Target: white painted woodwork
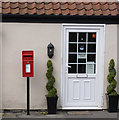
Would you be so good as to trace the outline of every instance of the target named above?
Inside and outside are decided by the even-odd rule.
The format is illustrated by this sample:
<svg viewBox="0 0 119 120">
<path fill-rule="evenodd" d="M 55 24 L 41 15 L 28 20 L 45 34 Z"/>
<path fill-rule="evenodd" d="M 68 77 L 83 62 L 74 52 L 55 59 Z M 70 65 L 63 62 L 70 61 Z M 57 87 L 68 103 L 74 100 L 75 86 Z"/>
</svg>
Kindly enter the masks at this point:
<svg viewBox="0 0 119 120">
<path fill-rule="evenodd" d="M 103 90 L 104 72 L 104 31 L 105 25 L 90 25 L 68 24 L 63 24 L 62 41 L 62 81 L 61 86 L 62 88 L 61 93 L 61 97 L 62 109 L 100 109 L 102 108 L 103 98 L 102 100 L 103 94 Z M 87 32 L 85 33 L 92 32 L 96 32 L 96 73 L 92 74 L 88 74 L 87 72 L 84 74 L 77 74 L 79 73 L 69 74 L 68 71 L 68 67 L 69 69 L 70 65 L 68 65 L 68 53 L 69 45 L 68 47 L 69 41 L 69 32 Z M 87 64 L 89 64 L 88 61 Z"/>
</svg>

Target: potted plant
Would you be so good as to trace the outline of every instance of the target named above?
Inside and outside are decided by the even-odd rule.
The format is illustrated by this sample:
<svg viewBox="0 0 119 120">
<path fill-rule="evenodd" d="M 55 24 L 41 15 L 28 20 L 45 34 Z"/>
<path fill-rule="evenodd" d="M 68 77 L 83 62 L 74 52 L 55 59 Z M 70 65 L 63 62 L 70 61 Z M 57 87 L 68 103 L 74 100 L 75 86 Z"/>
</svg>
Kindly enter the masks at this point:
<svg viewBox="0 0 119 120">
<path fill-rule="evenodd" d="M 108 73 L 107 79 L 109 83 L 109 84 L 106 90 L 107 92 L 107 96 L 108 104 L 107 102 L 108 106 L 108 111 L 111 112 L 117 112 L 118 108 L 118 95 L 116 90 L 115 89 L 117 85 L 117 81 L 113 78 L 116 76 L 116 71 L 114 67 L 115 67 L 115 64 L 114 59 L 111 59 L 110 61 L 108 71 L 109 69 L 109 75 Z"/>
<path fill-rule="evenodd" d="M 46 95 L 47 103 L 48 114 L 56 114 L 57 108 L 57 102 L 58 98 L 57 94 L 57 90 L 54 86 L 55 81 L 55 77 L 52 75 L 53 71 L 53 65 L 51 60 L 48 60 L 47 65 L 48 70 L 47 71 L 46 76 L 48 80 L 47 84 L 46 85 L 46 89 L 48 90 L 48 94 Z"/>
</svg>

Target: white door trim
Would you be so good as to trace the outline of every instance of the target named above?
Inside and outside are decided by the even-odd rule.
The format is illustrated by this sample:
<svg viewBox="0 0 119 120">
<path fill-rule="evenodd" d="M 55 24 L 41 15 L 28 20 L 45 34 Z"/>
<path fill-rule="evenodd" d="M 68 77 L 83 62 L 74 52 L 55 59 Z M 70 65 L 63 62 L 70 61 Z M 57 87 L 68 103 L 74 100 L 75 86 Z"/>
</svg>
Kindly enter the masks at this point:
<svg viewBox="0 0 119 120">
<path fill-rule="evenodd" d="M 66 47 L 65 47 L 67 44 L 65 40 L 67 33 L 66 35 L 67 29 L 71 29 L 70 28 L 75 30 L 80 28 L 80 29 L 84 30 L 82 29 L 87 30 L 89 29 L 92 30 L 90 29 L 95 30 L 100 30 L 100 34 L 99 36 L 101 41 L 100 45 L 101 43 L 101 48 L 100 52 L 102 53 L 102 56 L 100 56 L 102 61 L 102 66 L 100 66 L 100 71 L 101 71 L 100 73 L 104 73 L 104 52 L 105 38 L 105 24 L 62 24 L 62 38 L 61 43 L 62 41 L 61 46 L 62 44 L 61 48 L 62 52 L 61 50 L 61 96 L 60 98 L 62 109 L 102 109 L 103 103 L 104 86 L 104 74 L 103 75 L 101 74 L 101 79 L 98 84 L 100 87 L 100 89 L 97 94 L 99 94 L 98 97 L 99 100 L 98 107 L 68 107 L 64 105 L 65 101 L 64 96 L 65 98 L 64 90 L 65 92 L 67 88 L 65 86 L 66 82 L 65 80 L 66 74 L 65 76 L 66 71 L 66 67 L 65 69 L 66 64 L 66 60 L 64 56 L 65 56 L 66 51 Z M 98 62 L 97 64 L 99 64 Z M 100 74 L 99 75 L 100 77 Z"/>
</svg>

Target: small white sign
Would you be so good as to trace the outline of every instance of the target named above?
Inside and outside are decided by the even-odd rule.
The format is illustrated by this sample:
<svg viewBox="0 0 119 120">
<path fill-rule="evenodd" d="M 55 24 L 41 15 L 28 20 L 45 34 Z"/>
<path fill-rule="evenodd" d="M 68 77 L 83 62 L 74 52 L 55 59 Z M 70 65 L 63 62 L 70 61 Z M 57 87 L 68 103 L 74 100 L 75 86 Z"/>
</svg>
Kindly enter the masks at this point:
<svg viewBox="0 0 119 120">
<path fill-rule="evenodd" d="M 87 73 L 90 74 L 94 74 L 94 62 L 87 62 Z"/>
<path fill-rule="evenodd" d="M 78 54 L 78 59 L 86 59 L 86 54 Z"/>
<path fill-rule="evenodd" d="M 26 73 L 30 73 L 30 64 L 26 64 Z"/>
</svg>

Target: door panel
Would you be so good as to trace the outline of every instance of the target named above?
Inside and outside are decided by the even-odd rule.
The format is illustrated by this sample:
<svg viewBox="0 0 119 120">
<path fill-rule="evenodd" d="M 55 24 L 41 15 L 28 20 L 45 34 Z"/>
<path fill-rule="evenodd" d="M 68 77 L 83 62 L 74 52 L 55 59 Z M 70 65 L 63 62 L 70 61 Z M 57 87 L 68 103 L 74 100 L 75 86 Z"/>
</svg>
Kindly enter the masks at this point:
<svg viewBox="0 0 119 120">
<path fill-rule="evenodd" d="M 95 99 L 96 99 L 95 96 L 96 98 L 95 93 L 95 86 L 94 88 L 95 83 L 95 79 L 91 78 L 93 79 L 85 78 L 86 79 L 82 78 L 84 79 L 75 78 L 72 78 L 68 79 L 68 95 L 67 102 L 69 106 L 80 106 L 84 105 L 84 102 L 86 107 L 86 105 L 88 106 L 93 105 L 91 106 L 96 106 Z"/>
</svg>

